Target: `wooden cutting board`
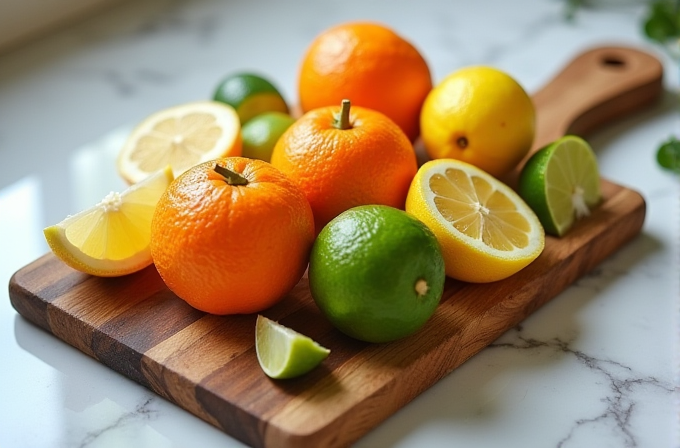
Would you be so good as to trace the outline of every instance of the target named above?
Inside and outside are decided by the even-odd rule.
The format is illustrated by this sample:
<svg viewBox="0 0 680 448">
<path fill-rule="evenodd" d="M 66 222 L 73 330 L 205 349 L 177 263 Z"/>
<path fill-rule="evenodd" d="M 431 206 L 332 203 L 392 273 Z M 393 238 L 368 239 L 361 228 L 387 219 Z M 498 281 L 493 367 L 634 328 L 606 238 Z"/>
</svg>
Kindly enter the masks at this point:
<svg viewBox="0 0 680 448">
<path fill-rule="evenodd" d="M 306 277 L 277 305 L 262 314 L 308 335 L 333 351 L 320 367 L 296 380 L 274 381 L 265 376 L 258 365 L 254 347 L 255 315 L 220 317 L 193 310 L 166 288 L 153 266 L 127 277 L 109 279 L 89 276 L 70 269 L 49 253 L 16 272 L 9 282 L 9 295 L 14 308 L 31 322 L 247 444 L 259 447 L 332 447 L 349 445 L 548 301 L 639 233 L 645 217 L 645 202 L 639 193 L 602 179 L 603 203 L 563 239 L 548 237 L 544 253 L 532 264 L 507 280 L 488 284 L 469 284 L 448 279 L 441 305 L 426 326 L 413 336 L 389 344 L 367 344 L 342 335 L 324 319 L 312 301 Z M 593 49 L 577 57 L 533 97 L 538 111 L 537 148 L 567 133 L 586 134 L 609 121 L 653 103 L 662 91 L 662 66 L 654 57 L 630 48 L 609 47 Z"/>
</svg>

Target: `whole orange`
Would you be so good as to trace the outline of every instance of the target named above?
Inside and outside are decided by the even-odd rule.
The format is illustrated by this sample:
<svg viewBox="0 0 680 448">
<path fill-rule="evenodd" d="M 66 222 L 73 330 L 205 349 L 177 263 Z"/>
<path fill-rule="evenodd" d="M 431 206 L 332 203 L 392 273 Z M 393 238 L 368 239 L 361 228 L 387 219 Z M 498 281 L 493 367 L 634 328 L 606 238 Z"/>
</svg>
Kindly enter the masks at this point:
<svg viewBox="0 0 680 448">
<path fill-rule="evenodd" d="M 304 112 L 321 107 L 339 104 L 342 99 L 349 98 L 354 105 L 370 108 L 382 112 L 396 122 L 412 142 L 419 134 L 419 116 L 421 107 L 432 86 L 430 70 L 423 56 L 412 44 L 383 24 L 367 22 L 349 22 L 328 29 L 314 39 L 303 58 L 299 73 L 298 84 L 300 106 Z"/>
<path fill-rule="evenodd" d="M 349 208 L 360 205 L 385 205 L 403 209 L 410 184 L 417 171 L 416 155 L 412 144 L 400 128 L 384 114 L 367 108 L 352 106 L 344 100 L 342 106 L 323 107 L 307 112 L 287 129 L 278 140 L 271 157 L 271 163 L 296 183 L 305 194 L 313 210 L 317 234 L 333 218 Z"/>
<path fill-rule="evenodd" d="M 241 314 L 258 312 L 273 305 L 295 286 L 304 273 L 315 234 L 312 211 L 302 191 L 277 169 L 263 161 L 238 157 L 230 157 L 200 164 L 190 169 L 173 181 L 158 202 L 152 221 L 150 252 L 158 272 L 170 290 L 195 308 L 213 314 Z"/>
</svg>

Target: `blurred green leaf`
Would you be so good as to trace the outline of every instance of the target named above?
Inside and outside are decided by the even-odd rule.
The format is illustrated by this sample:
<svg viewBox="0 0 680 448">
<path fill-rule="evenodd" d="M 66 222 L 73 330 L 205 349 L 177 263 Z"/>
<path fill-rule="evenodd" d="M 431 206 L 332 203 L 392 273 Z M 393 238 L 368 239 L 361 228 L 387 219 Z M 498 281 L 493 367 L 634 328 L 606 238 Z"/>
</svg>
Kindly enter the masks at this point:
<svg viewBox="0 0 680 448">
<path fill-rule="evenodd" d="M 644 32 L 647 37 L 660 43 L 664 43 L 673 38 L 680 37 L 680 0 L 658 0 L 650 3 L 650 8 L 643 24 Z"/>
<path fill-rule="evenodd" d="M 668 141 L 662 144 L 657 151 L 657 160 L 660 166 L 664 168 L 680 174 L 680 141 L 674 137 L 671 137 Z"/>
<path fill-rule="evenodd" d="M 574 21 L 577 10 L 582 6 L 583 0 L 566 0 L 565 17 L 567 21 Z"/>
</svg>

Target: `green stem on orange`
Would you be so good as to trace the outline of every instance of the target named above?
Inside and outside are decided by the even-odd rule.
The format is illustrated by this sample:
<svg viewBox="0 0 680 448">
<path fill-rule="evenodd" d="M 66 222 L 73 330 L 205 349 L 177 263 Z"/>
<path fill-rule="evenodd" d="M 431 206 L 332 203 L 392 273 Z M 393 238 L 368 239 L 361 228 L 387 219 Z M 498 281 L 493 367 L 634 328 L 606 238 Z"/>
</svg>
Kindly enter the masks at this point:
<svg viewBox="0 0 680 448">
<path fill-rule="evenodd" d="M 226 168 L 216 164 L 214 170 L 216 172 L 225 178 L 227 184 L 232 185 L 247 185 L 248 181 L 246 178 L 239 174 Z"/>
<path fill-rule="evenodd" d="M 350 109 L 351 104 L 349 99 L 343 99 L 341 105 L 341 110 L 339 115 L 336 115 L 335 120 L 333 124 L 336 129 L 345 130 L 351 128 L 349 117 Z"/>
</svg>

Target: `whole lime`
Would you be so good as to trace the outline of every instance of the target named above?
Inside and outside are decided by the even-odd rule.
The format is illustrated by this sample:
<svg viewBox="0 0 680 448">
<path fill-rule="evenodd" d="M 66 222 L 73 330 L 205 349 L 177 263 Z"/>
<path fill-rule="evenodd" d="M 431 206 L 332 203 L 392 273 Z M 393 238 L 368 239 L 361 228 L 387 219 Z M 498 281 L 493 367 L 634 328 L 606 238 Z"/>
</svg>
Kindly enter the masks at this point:
<svg viewBox="0 0 680 448">
<path fill-rule="evenodd" d="M 352 208 L 340 214 L 322 229 L 312 249 L 308 273 L 311 295 L 321 311 L 337 329 L 354 338 L 370 342 L 386 342 L 406 337 L 421 328 L 434 312 L 442 296 L 445 278 L 444 261 L 437 239 L 427 226 L 402 210 L 382 205 L 366 205 Z"/>
<path fill-rule="evenodd" d="M 243 125 L 241 130 L 243 146 L 241 154 L 245 157 L 254 158 L 269 162 L 275 145 L 280 137 L 296 120 L 289 115 L 281 112 L 265 112 L 254 117 L 249 120 Z"/>
<path fill-rule="evenodd" d="M 275 111 L 289 113 L 288 105 L 280 92 L 271 81 L 260 75 L 253 73 L 233 73 L 222 79 L 215 90 L 212 98 L 216 101 L 226 103 L 236 110 L 242 125 L 255 116 L 265 112 Z"/>
</svg>

